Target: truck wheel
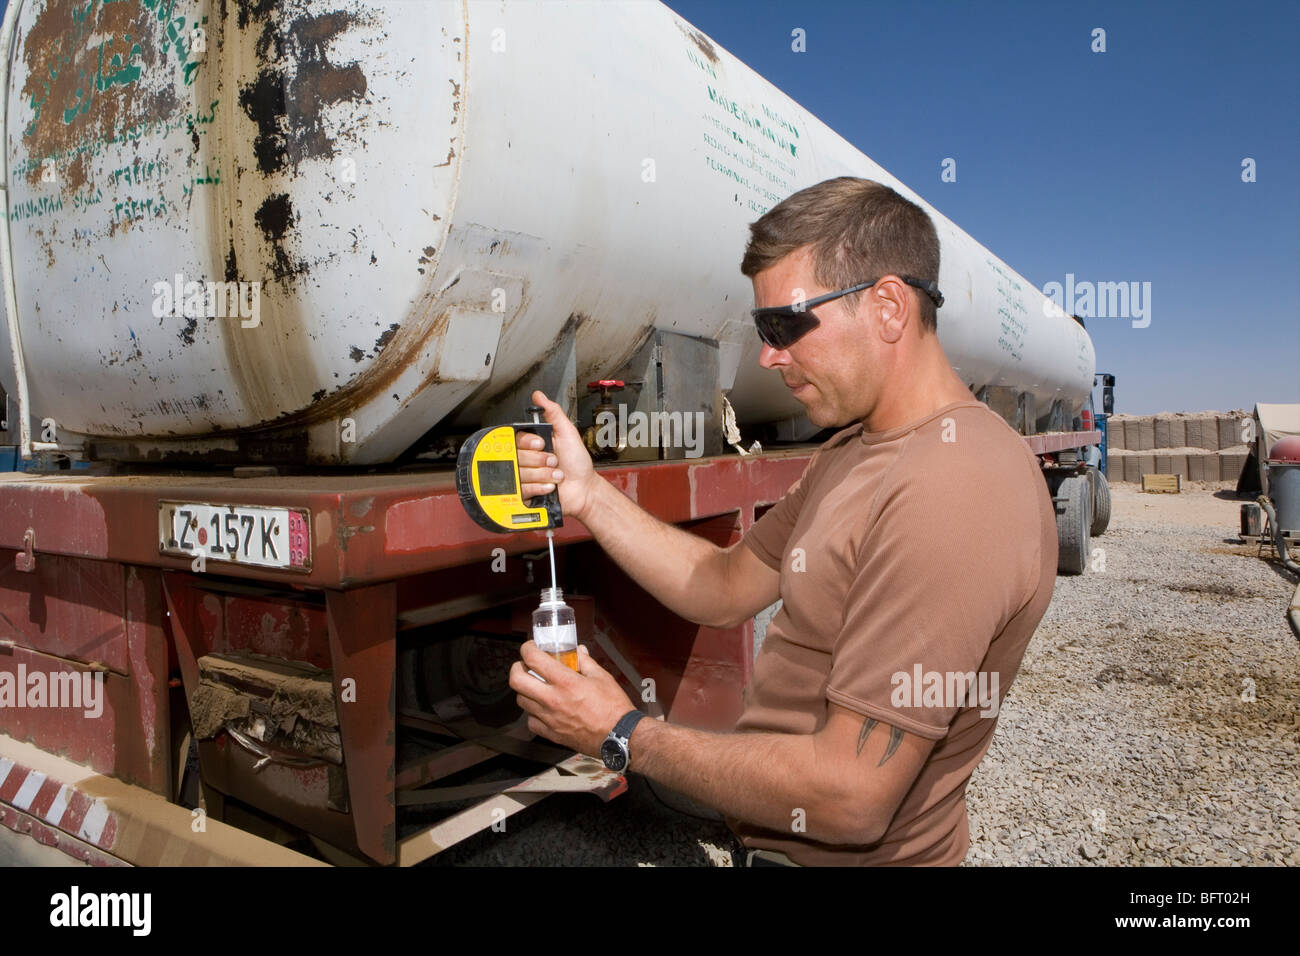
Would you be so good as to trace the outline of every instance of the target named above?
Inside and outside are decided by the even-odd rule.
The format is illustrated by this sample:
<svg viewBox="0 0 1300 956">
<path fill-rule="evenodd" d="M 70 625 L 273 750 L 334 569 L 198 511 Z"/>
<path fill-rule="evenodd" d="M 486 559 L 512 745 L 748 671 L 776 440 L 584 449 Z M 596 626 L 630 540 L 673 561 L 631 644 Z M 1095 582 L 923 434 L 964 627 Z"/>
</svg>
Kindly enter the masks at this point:
<svg viewBox="0 0 1300 956">
<path fill-rule="evenodd" d="M 1095 468 L 1089 468 L 1089 473 L 1092 480 L 1093 492 L 1093 511 L 1090 531 L 1092 536 L 1101 536 L 1107 529 L 1111 513 L 1111 501 L 1108 481 L 1105 475 Z"/>
<path fill-rule="evenodd" d="M 512 639 L 469 633 L 435 643 L 425 648 L 423 663 L 426 689 L 448 686 L 459 695 L 475 720 L 487 726 L 500 727 L 517 719 L 521 712 L 517 702 L 517 694 L 508 684 L 510 667 L 519 657 L 519 642 Z"/>
<path fill-rule="evenodd" d="M 1085 570 L 1088 554 L 1089 536 L 1092 520 L 1092 491 L 1088 477 L 1075 475 L 1064 479 L 1057 488 L 1055 505 L 1057 516 L 1058 548 L 1058 572 L 1064 574 L 1080 574 Z"/>
</svg>

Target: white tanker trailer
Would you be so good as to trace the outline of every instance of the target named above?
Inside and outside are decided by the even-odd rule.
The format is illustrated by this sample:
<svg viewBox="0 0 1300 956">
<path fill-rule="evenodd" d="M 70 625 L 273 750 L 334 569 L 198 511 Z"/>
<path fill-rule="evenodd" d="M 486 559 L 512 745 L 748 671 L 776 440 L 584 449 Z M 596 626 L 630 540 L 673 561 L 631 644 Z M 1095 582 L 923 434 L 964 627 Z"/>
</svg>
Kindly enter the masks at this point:
<svg viewBox="0 0 1300 956">
<path fill-rule="evenodd" d="M 11 356 L 0 383 L 22 406 L 15 424 L 85 459 L 291 464 L 373 464 L 395 460 L 434 428 L 465 430 L 520 411 L 532 385 L 550 386 L 576 413 L 589 379 L 640 378 L 635 356 L 657 331 L 702 341 L 705 355 L 688 354 L 690 394 L 667 396 L 675 410 L 716 406 L 715 392 L 727 394 L 742 427 L 781 422 L 780 437 L 810 435 L 778 373 L 758 368 L 750 282 L 738 272 L 749 223 L 790 193 L 838 174 L 886 182 L 931 213 L 942 244 L 940 338 L 959 375 L 1027 433 L 1068 429 L 1093 388 L 1094 350 L 1087 333 L 1006 264 L 783 93 L 659 3 L 366 2 L 253 4 L 142 0 L 84 7 L 55 0 L 11 4 L 12 51 L 5 119 L 9 228 L 6 268 Z"/>
<path fill-rule="evenodd" d="M 0 675 L 77 674 L 103 688 L 103 721 L 66 708 L 0 709 L 0 824 L 91 862 L 265 862 L 273 857 L 228 833 L 185 843 L 196 801 L 218 829 L 229 798 L 333 853 L 385 864 L 418 862 L 558 789 L 616 795 L 626 782 L 585 758 L 538 746 L 520 726 L 507 678 L 546 572 L 546 539 L 534 531 L 496 536 L 467 517 L 439 453 L 479 426 L 521 420 L 533 386 L 557 396 L 586 428 L 599 410 L 702 414 L 709 424 L 701 458 L 670 446 L 601 448 L 602 475 L 651 514 L 723 545 L 734 543 L 803 473 L 810 445 L 724 454 L 725 395 L 747 443 L 754 436 L 803 441 L 813 432 L 778 375 L 758 368 L 750 282 L 738 272 L 750 222 L 795 190 L 846 173 L 883 181 L 929 210 L 941 239 L 939 336 L 961 379 L 1026 436 L 1057 502 L 1062 570 L 1080 572 L 1106 517 L 1105 479 L 1084 461 L 1100 435 L 1089 426 L 1095 352 L 1086 333 L 1008 266 L 762 78 L 659 3 L 363 2 L 356 0 L 9 0 L 0 47 L 9 54 L 1 120 L 6 216 L 0 235 L 5 302 L 0 445 L 16 449 L 24 471 L 0 474 Z M 734 728 L 753 665 L 753 626 L 699 628 L 656 605 L 571 520 L 555 531 L 557 572 L 582 642 L 666 718 L 704 728 Z M 544 765 L 526 781 L 442 787 L 445 777 L 495 765 L 498 753 Z M 469 790 L 485 799 L 448 817 L 433 813 L 439 803 L 464 804 Z"/>
</svg>

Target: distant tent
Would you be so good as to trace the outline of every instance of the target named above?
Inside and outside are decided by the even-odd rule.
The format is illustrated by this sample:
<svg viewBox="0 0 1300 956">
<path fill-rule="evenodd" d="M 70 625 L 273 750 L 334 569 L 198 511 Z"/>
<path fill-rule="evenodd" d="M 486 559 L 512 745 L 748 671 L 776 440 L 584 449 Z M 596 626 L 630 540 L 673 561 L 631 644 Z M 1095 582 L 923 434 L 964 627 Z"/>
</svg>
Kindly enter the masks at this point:
<svg viewBox="0 0 1300 956">
<path fill-rule="evenodd" d="M 1267 457 L 1273 446 L 1282 438 L 1300 434 L 1300 404 L 1257 404 L 1254 410 L 1255 438 L 1247 464 L 1253 459 L 1258 470 L 1258 486 L 1267 495 Z"/>
</svg>

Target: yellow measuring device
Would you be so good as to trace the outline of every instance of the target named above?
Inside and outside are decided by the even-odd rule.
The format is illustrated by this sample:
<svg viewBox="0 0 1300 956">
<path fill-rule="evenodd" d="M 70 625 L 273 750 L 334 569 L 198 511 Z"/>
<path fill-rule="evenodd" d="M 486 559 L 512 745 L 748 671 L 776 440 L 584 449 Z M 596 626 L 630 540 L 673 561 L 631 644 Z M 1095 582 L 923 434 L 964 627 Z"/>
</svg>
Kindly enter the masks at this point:
<svg viewBox="0 0 1300 956">
<path fill-rule="evenodd" d="M 551 529 L 563 525 L 558 490 L 524 501 L 520 492 L 517 438 L 518 431 L 535 433 L 544 439 L 546 452 L 553 452 L 552 425 L 541 420 L 542 408 L 531 405 L 528 410 L 534 421 L 488 427 L 477 431 L 466 440 L 459 451 L 456 470 L 457 491 L 462 505 L 471 518 L 482 527 L 498 533 Z"/>
</svg>

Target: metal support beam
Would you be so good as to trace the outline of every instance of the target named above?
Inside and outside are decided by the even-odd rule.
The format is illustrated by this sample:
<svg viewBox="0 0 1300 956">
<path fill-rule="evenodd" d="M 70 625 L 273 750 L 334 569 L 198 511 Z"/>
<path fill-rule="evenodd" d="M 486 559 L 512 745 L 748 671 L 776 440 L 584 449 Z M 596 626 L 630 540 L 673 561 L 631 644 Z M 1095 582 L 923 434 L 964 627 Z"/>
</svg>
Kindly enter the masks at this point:
<svg viewBox="0 0 1300 956">
<path fill-rule="evenodd" d="M 369 857 L 387 865 L 396 859 L 395 835 L 396 597 L 395 586 L 391 583 L 347 591 L 326 591 L 329 642 L 350 802 L 355 825 L 358 848 Z"/>
</svg>

